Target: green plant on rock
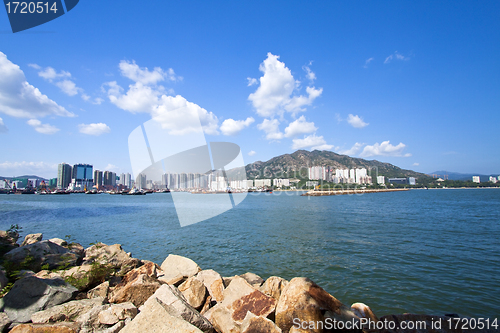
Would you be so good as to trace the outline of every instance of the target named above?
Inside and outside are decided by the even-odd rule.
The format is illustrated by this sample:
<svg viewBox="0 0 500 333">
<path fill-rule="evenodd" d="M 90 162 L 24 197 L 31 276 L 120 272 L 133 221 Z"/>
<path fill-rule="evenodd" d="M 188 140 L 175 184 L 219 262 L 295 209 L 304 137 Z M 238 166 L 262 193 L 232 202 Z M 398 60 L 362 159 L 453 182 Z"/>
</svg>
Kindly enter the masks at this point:
<svg viewBox="0 0 500 333">
<path fill-rule="evenodd" d="M 111 265 L 107 264 L 102 264 L 98 262 L 93 262 L 91 266 L 90 270 L 84 274 L 80 278 L 75 277 L 75 273 L 73 273 L 69 276 L 65 277 L 65 281 L 72 285 L 79 290 L 82 291 L 90 287 L 95 286 L 105 281 L 112 275 L 114 271 Z"/>
</svg>

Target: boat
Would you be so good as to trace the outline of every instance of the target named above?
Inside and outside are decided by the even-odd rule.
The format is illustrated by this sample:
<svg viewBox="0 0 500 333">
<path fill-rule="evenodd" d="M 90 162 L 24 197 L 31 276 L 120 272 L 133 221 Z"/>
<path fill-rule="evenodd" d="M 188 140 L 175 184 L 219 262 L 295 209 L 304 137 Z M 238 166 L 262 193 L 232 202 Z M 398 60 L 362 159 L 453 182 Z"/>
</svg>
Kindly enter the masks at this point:
<svg viewBox="0 0 500 333">
<path fill-rule="evenodd" d="M 122 194 L 127 195 L 146 195 L 146 192 L 142 190 L 139 190 L 135 188 L 133 188 L 133 189 L 126 193 L 122 193 Z"/>
<path fill-rule="evenodd" d="M 51 192 L 49 192 L 49 194 L 54 195 L 66 195 L 71 193 L 69 192 L 56 189 L 55 191 Z"/>
</svg>

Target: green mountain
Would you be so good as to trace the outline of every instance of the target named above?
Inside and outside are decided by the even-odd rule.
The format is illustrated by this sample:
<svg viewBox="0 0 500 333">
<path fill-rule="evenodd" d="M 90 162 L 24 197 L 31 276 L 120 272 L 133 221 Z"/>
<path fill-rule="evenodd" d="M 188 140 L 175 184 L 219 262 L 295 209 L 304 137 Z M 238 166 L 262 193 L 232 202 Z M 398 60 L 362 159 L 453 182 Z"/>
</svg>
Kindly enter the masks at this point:
<svg viewBox="0 0 500 333">
<path fill-rule="evenodd" d="M 330 151 L 321 151 L 315 150 L 313 151 L 299 150 L 291 154 L 286 154 L 275 157 L 265 162 L 257 161 L 246 166 L 246 171 L 248 179 L 263 178 L 300 178 L 304 179 L 308 177 L 308 167 L 319 166 L 331 167 L 334 169 L 366 168 L 372 177 L 380 176 L 391 177 L 414 177 L 421 180 L 432 180 L 431 176 L 410 170 L 402 169 L 389 163 L 385 163 L 375 160 L 368 160 L 341 155 Z"/>
</svg>

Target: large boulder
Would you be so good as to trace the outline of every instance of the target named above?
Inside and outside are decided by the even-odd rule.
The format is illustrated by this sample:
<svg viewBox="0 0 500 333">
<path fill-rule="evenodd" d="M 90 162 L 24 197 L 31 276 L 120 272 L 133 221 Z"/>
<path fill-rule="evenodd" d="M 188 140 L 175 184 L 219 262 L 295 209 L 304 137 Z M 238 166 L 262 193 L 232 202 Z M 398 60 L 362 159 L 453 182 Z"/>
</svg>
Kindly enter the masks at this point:
<svg viewBox="0 0 500 333">
<path fill-rule="evenodd" d="M 192 307 L 196 309 L 200 309 L 204 305 L 207 293 L 207 289 L 203 283 L 195 277 L 191 277 L 181 284 L 178 288 L 182 293 L 187 301 Z"/>
<path fill-rule="evenodd" d="M 38 271 L 45 265 L 49 269 L 56 269 L 62 267 L 76 266 L 78 259 L 77 255 L 66 248 L 46 240 L 14 249 L 4 255 L 4 260 L 9 262 L 16 267 Z"/>
<path fill-rule="evenodd" d="M 176 255 L 170 254 L 163 262 L 161 266 L 161 270 L 163 271 L 164 275 L 158 278 L 162 281 L 169 284 L 177 284 L 188 278 L 192 277 L 202 270 L 193 260 L 188 258 Z"/>
<path fill-rule="evenodd" d="M 222 278 L 220 274 L 213 270 L 203 270 L 196 274 L 196 279 L 200 280 L 204 284 L 208 291 L 212 299 L 217 302 L 221 302 L 223 299 L 224 283 Z"/>
<path fill-rule="evenodd" d="M 19 246 L 17 243 L 16 243 L 19 237 L 19 233 L 16 231 L 10 231 L 12 230 L 6 231 L 0 230 L 0 256 Z"/>
<path fill-rule="evenodd" d="M 0 290 L 1 290 L 7 285 L 9 281 L 7 277 L 7 274 L 3 266 L 0 266 Z"/>
<path fill-rule="evenodd" d="M 351 309 L 355 315 L 359 317 L 360 318 L 365 318 L 370 320 L 373 322 L 377 322 L 378 320 L 377 316 L 376 316 L 370 308 L 366 304 L 362 303 L 355 303 L 351 305 Z"/>
<path fill-rule="evenodd" d="M 298 319 L 302 322 L 326 322 L 327 317 L 331 321 L 336 321 L 353 322 L 359 323 L 359 318 L 355 315 L 351 309 L 343 304 L 308 278 L 298 277 L 291 280 L 282 292 L 276 308 L 275 321 L 284 333 L 288 333 L 294 324 L 294 319 Z M 316 326 L 307 330 L 307 332 L 323 332 L 322 328 Z"/>
<path fill-rule="evenodd" d="M 155 299 L 159 300 L 166 308 L 170 315 L 185 320 L 201 330 L 202 331 L 208 333 L 214 332 L 212 324 L 189 304 L 180 291 L 174 286 L 172 286 L 165 284 L 158 289 L 148 301 Z"/>
<path fill-rule="evenodd" d="M 91 299 L 92 298 L 102 297 L 106 299 L 108 298 L 109 288 L 110 290 L 110 285 L 109 281 L 106 281 L 92 289 L 87 292 L 87 298 Z"/>
<path fill-rule="evenodd" d="M 130 301 L 125 303 L 117 304 L 112 304 L 109 308 L 105 310 L 100 312 L 98 316 L 98 319 L 101 324 L 110 325 L 114 325 L 121 321 L 128 319 L 126 318 L 134 319 L 138 312 L 138 310 Z"/>
<path fill-rule="evenodd" d="M 34 276 L 29 276 L 17 281 L 12 288 L 0 301 L 0 311 L 4 311 L 13 322 L 25 323 L 31 321 L 31 315 L 35 313 L 63 303 L 73 298 L 77 292 L 76 288 L 68 284 L 63 280 L 58 278 L 54 279 L 40 279 Z"/>
<path fill-rule="evenodd" d="M 83 264 L 91 264 L 95 262 L 99 263 L 103 265 L 110 265 L 121 274 L 124 274 L 135 268 L 139 265 L 139 259 L 133 258 L 127 253 L 123 250 L 120 244 L 108 245 L 101 243 L 93 245 L 85 250 L 85 255 L 83 259 Z"/>
<path fill-rule="evenodd" d="M 249 312 L 257 316 L 267 317 L 275 311 L 276 303 L 275 299 L 264 294 L 253 287 L 244 279 L 240 277 L 234 277 L 229 286 L 223 291 L 223 301 L 212 308 L 205 314 L 217 330 L 224 332 L 240 332 L 242 323 Z"/>
<path fill-rule="evenodd" d="M 79 324 L 75 323 L 69 323 L 63 322 L 65 323 L 36 324 L 23 324 L 15 326 L 9 333 L 75 333 L 79 332 Z"/>
<path fill-rule="evenodd" d="M 161 284 L 156 278 L 151 277 L 146 274 L 142 274 L 138 275 L 134 275 L 132 279 L 127 279 L 127 275 L 121 283 L 116 286 L 109 296 L 109 301 L 112 303 L 117 303 L 132 302 L 137 307 L 143 304 L 150 296 L 154 294 L 157 289 L 160 288 Z"/>
<path fill-rule="evenodd" d="M 288 281 L 280 277 L 274 276 L 270 276 L 259 289 L 262 292 L 267 295 L 272 297 L 278 301 L 280 297 L 283 290 L 288 283 Z"/>
<path fill-rule="evenodd" d="M 0 332 L 4 332 L 5 331 L 7 327 L 9 327 L 12 322 L 9 318 L 7 314 L 3 312 L 0 312 Z"/>
<path fill-rule="evenodd" d="M 104 311 L 110 308 L 112 306 L 109 304 L 104 304 L 102 305 L 93 307 L 92 309 L 84 314 L 78 318 L 77 322 L 81 325 L 79 333 L 87 333 L 102 332 L 108 329 L 110 327 L 107 325 L 99 323 L 99 314 Z"/>
<path fill-rule="evenodd" d="M 202 331 L 188 322 L 182 319 L 172 315 L 167 310 L 164 304 L 155 297 L 153 297 L 145 303 L 137 317 L 133 320 L 120 331 L 122 333 L 151 332 L 175 332 L 198 333 L 202 333 Z"/>
<path fill-rule="evenodd" d="M 44 324 L 49 323 L 69 321 L 73 322 L 77 322 L 82 316 L 93 308 L 104 304 L 104 298 L 95 298 L 93 299 L 85 299 L 72 301 L 68 302 L 49 308 L 45 310 L 34 313 L 31 316 L 31 320 L 33 323 Z"/>
<path fill-rule="evenodd" d="M 53 238 L 49 239 L 49 241 L 58 245 L 62 246 L 66 246 L 68 245 L 66 240 L 65 240 L 58 238 Z"/>
<path fill-rule="evenodd" d="M 43 234 L 41 233 L 37 233 L 33 234 L 30 234 L 26 235 L 24 240 L 21 244 L 21 247 L 27 245 L 36 243 L 41 241 L 43 237 Z"/>
</svg>

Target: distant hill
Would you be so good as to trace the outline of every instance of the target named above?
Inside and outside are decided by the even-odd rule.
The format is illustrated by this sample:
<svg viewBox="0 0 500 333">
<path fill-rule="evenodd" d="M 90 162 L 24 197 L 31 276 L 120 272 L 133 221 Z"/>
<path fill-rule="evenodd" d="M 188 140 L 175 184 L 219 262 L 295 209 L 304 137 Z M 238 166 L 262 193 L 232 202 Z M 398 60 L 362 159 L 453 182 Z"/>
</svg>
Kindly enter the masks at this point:
<svg viewBox="0 0 500 333">
<path fill-rule="evenodd" d="M 313 151 L 299 150 L 291 154 L 286 154 L 275 157 L 265 162 L 257 161 L 246 166 L 247 177 L 251 179 L 257 178 L 308 178 L 307 168 L 313 166 L 327 166 L 338 169 L 365 168 L 372 171 L 372 177 L 379 175 L 390 177 L 414 177 L 421 180 L 426 179 L 433 179 L 428 175 L 410 170 L 402 169 L 389 163 L 385 163 L 375 160 L 368 160 L 341 155 L 330 151 L 323 151 L 315 150 Z M 375 175 L 375 170 L 379 171 Z"/>
<path fill-rule="evenodd" d="M 14 178 L 23 178 L 34 179 L 38 179 L 46 181 L 48 180 L 45 178 L 34 175 L 21 175 L 23 176 L 11 177 L 4 177 L 0 176 L 0 180 L 1 180 L 5 179 L 10 180 Z"/>
<path fill-rule="evenodd" d="M 481 181 L 484 182 L 488 181 L 490 176 L 476 173 L 475 174 L 461 173 L 445 171 L 436 171 L 430 174 L 433 175 L 437 175 L 443 179 L 445 175 L 450 180 L 463 180 L 461 181 L 472 180 L 473 175 L 474 176 L 480 176 Z M 500 176 L 498 175 L 491 175 L 495 177 Z"/>
</svg>

